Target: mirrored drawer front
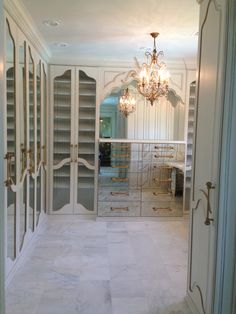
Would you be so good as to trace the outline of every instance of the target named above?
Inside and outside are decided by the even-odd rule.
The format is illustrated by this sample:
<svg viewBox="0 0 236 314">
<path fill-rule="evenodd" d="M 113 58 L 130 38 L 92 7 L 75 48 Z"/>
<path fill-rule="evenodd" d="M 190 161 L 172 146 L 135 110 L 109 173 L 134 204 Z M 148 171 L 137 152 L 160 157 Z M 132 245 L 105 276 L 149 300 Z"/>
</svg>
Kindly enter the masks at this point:
<svg viewBox="0 0 236 314">
<path fill-rule="evenodd" d="M 127 216 L 140 216 L 140 202 L 98 202 L 98 216 Z"/>
<path fill-rule="evenodd" d="M 126 188 L 133 187 L 139 187 L 141 183 L 141 172 L 140 174 L 134 173 L 130 174 L 128 175 L 130 176 L 122 176 L 124 177 L 118 176 L 99 176 L 99 186 L 120 187 L 128 187 Z"/>
<path fill-rule="evenodd" d="M 175 197 L 172 196 L 172 194 L 165 191 L 163 191 L 155 189 L 143 189 L 142 192 L 142 201 L 167 201 L 172 202 L 170 201 L 175 201 Z"/>
<path fill-rule="evenodd" d="M 178 160 L 177 159 L 177 156 L 176 151 L 172 150 L 174 151 L 170 151 L 150 152 L 143 152 L 142 155 L 142 159 L 144 160 L 148 160 L 154 162 L 174 161 Z"/>
<path fill-rule="evenodd" d="M 98 194 L 98 200 L 101 201 L 119 201 L 140 201 L 141 199 L 141 190 L 131 190 L 115 188 L 103 188 L 105 189 L 100 188 Z"/>
<path fill-rule="evenodd" d="M 152 152 L 163 151 L 167 151 L 169 152 L 174 151 L 178 149 L 178 145 L 174 144 L 170 144 L 166 143 L 162 144 L 163 143 L 160 143 L 156 144 L 143 144 L 143 151 L 146 152 Z"/>
<path fill-rule="evenodd" d="M 125 162 L 117 161 L 113 161 L 110 166 L 101 166 L 100 169 L 100 174 L 105 173 L 117 173 L 134 172 L 139 172 L 143 171 L 143 164 L 141 161 Z"/>
<path fill-rule="evenodd" d="M 182 216 L 183 214 L 183 203 L 178 200 L 179 201 L 166 201 L 146 202 L 142 202 L 141 212 L 141 216 Z"/>
</svg>

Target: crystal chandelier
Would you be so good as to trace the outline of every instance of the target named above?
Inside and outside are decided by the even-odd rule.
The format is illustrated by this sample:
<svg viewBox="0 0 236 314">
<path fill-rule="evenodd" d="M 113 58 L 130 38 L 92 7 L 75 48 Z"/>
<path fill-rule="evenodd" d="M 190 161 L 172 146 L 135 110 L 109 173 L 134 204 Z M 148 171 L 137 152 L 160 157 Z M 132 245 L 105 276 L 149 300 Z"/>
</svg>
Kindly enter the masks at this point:
<svg viewBox="0 0 236 314">
<path fill-rule="evenodd" d="M 122 114 L 127 118 L 127 116 L 131 113 L 135 111 L 136 107 L 135 100 L 133 96 L 130 93 L 128 88 L 127 87 L 124 91 L 123 95 L 120 97 L 119 104 L 119 109 Z"/>
<path fill-rule="evenodd" d="M 153 105 L 154 101 L 158 99 L 159 97 L 167 95 L 168 91 L 169 73 L 166 68 L 166 64 L 162 61 L 159 61 L 158 59 L 160 55 L 163 55 L 163 52 L 161 51 L 157 53 L 156 46 L 156 39 L 159 34 L 160 33 L 154 32 L 150 34 L 154 40 L 154 46 L 152 54 L 150 52 L 146 52 L 145 54 L 147 58 L 147 63 L 143 63 L 141 70 L 137 79 L 138 80 L 137 87 L 138 91 L 148 100 L 150 101 L 151 105 Z"/>
</svg>

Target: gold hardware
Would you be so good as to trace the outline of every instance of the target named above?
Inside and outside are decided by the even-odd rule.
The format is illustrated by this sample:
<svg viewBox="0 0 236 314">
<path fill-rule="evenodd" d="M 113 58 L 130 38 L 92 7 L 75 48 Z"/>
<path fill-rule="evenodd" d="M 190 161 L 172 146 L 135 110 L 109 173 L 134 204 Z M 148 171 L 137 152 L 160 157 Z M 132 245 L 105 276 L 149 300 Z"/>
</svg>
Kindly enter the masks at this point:
<svg viewBox="0 0 236 314">
<path fill-rule="evenodd" d="M 111 211 L 118 211 L 122 212 L 123 211 L 127 211 L 125 212 L 129 211 L 129 208 L 127 207 L 111 207 L 111 209 L 110 207 Z"/>
<path fill-rule="evenodd" d="M 166 154 L 168 155 L 154 155 L 155 158 L 174 158 L 174 156 L 169 154 L 170 155 Z"/>
<path fill-rule="evenodd" d="M 35 171 L 33 171 L 34 165 L 34 163 L 32 159 L 32 155 L 33 153 L 32 149 L 29 149 L 27 152 L 29 156 L 29 162 L 30 160 L 29 169 L 29 174 L 31 174 Z"/>
<path fill-rule="evenodd" d="M 25 148 L 24 149 L 24 145 L 25 144 L 21 143 L 21 160 L 22 170 L 21 168 L 22 172 L 24 171 L 25 163 L 26 152 L 27 152 Z"/>
<path fill-rule="evenodd" d="M 116 157 L 127 158 L 131 156 L 128 154 L 113 154 L 112 157 Z"/>
<path fill-rule="evenodd" d="M 125 196 L 129 196 L 129 192 L 111 192 L 109 193 L 113 196 L 120 196 L 118 195 Z"/>
<path fill-rule="evenodd" d="M 172 169 L 172 167 L 168 166 L 158 166 L 154 165 L 153 168 L 155 169 L 168 170 Z"/>
<path fill-rule="evenodd" d="M 115 177 L 111 178 L 112 181 L 117 182 L 127 182 L 128 180 L 128 178 L 118 178 Z"/>
<path fill-rule="evenodd" d="M 125 169 L 128 168 L 128 165 L 112 165 L 112 168 L 120 168 L 123 169 L 121 168 Z"/>
<path fill-rule="evenodd" d="M 156 182 L 172 182 L 172 179 L 162 179 L 162 180 L 157 178 L 153 178 L 153 181 Z"/>
<path fill-rule="evenodd" d="M 74 162 L 77 162 L 77 158 L 78 154 L 76 149 L 78 148 L 78 144 L 76 144 L 75 146 L 74 144 L 75 153 Z"/>
<path fill-rule="evenodd" d="M 172 193 L 168 192 L 157 192 L 159 193 L 156 192 L 151 193 L 155 196 L 164 195 L 169 195 Z"/>
<path fill-rule="evenodd" d="M 9 187 L 14 184 L 14 182 L 12 178 L 12 158 L 14 157 L 14 153 L 10 152 L 6 153 L 5 157 L 3 158 L 7 160 L 7 179 L 8 180 L 4 181 L 6 187 Z"/>
<path fill-rule="evenodd" d="M 151 208 L 154 209 L 152 210 L 156 212 L 160 210 L 165 210 L 172 211 L 170 207 L 158 207 L 160 208 L 156 207 Z"/>
<path fill-rule="evenodd" d="M 172 150 L 175 148 L 172 146 L 156 146 L 153 148 L 157 149 L 161 149 L 164 150 L 164 149 L 168 150 Z"/>
<path fill-rule="evenodd" d="M 203 189 L 200 189 L 200 190 L 205 196 L 207 200 L 207 212 L 206 219 L 204 223 L 206 224 L 204 225 L 210 225 L 212 220 L 213 221 L 215 220 L 209 217 L 209 215 L 213 213 L 212 212 L 210 202 L 210 191 L 211 189 L 215 189 L 215 185 L 214 187 L 211 182 L 208 182 L 206 183 L 207 191 L 206 193 Z"/>
</svg>

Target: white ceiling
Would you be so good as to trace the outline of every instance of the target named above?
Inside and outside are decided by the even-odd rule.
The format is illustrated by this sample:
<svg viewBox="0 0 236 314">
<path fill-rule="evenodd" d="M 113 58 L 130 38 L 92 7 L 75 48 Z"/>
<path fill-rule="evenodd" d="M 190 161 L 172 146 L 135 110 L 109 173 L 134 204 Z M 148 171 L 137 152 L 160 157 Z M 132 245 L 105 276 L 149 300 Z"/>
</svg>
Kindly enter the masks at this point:
<svg viewBox="0 0 236 314">
<path fill-rule="evenodd" d="M 93 63 L 97 64 L 113 62 L 132 62 L 135 56 L 141 61 L 146 49 L 153 47 L 153 41 L 149 34 L 151 32 L 156 31 L 160 33 L 157 43 L 159 50 L 164 50 L 165 60 L 180 60 L 193 61 L 196 59 L 197 47 L 197 37 L 195 34 L 198 30 L 198 12 L 199 8 L 196 0 L 76 0 L 18 0 L 23 3 L 45 41 L 52 54 L 54 62 L 76 62 L 80 64 L 85 63 Z M 57 20 L 61 24 L 57 27 L 47 27 L 42 22 L 46 20 Z M 70 45 L 64 48 L 58 47 L 57 43 L 65 42 Z"/>
</svg>

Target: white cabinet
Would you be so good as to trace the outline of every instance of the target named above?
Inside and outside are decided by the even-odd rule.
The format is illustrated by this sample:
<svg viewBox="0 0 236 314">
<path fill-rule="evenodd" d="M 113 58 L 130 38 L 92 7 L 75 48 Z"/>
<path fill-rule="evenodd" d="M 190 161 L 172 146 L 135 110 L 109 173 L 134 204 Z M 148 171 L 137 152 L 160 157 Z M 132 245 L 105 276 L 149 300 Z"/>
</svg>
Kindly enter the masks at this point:
<svg viewBox="0 0 236 314">
<path fill-rule="evenodd" d="M 95 200 L 94 196 L 96 171 L 95 160 L 95 144 L 97 133 L 96 128 L 96 124 L 97 85 L 96 81 L 97 77 L 97 70 L 92 68 L 85 69 L 83 68 L 65 66 L 52 66 L 50 70 L 50 88 L 51 96 L 50 100 L 51 108 L 51 119 L 50 124 L 52 132 L 51 135 L 51 174 L 51 200 L 50 207 L 52 213 L 64 213 L 85 214 L 95 212 Z"/>
</svg>

